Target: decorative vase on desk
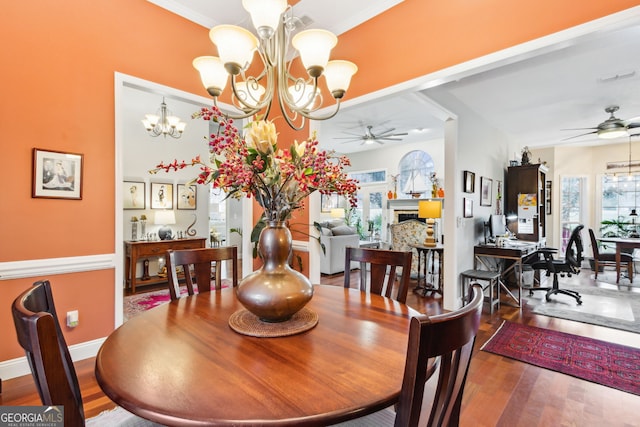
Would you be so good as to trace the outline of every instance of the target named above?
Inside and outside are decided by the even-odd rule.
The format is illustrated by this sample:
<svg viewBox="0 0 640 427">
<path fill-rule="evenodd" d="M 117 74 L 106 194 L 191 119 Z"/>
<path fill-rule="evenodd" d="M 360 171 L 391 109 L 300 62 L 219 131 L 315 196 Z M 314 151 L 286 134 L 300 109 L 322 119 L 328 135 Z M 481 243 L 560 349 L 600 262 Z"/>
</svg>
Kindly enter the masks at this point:
<svg viewBox="0 0 640 427">
<path fill-rule="evenodd" d="M 272 221 L 261 232 L 258 243 L 258 251 L 264 264 L 260 269 L 249 275 L 240 282 L 236 291 L 238 299 L 246 309 L 257 316 L 261 320 L 267 322 L 281 322 L 289 319 L 309 302 L 313 295 L 313 287 L 308 278 L 291 268 L 288 263 L 292 250 L 292 239 L 290 231 L 283 222 Z"/>
</svg>

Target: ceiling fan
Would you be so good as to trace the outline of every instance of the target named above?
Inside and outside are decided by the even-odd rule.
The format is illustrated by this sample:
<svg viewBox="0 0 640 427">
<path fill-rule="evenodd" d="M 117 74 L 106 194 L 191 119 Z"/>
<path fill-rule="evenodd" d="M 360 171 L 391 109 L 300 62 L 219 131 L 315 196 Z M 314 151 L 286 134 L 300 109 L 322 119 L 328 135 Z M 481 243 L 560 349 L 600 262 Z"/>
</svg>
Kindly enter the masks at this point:
<svg viewBox="0 0 640 427">
<path fill-rule="evenodd" d="M 605 112 L 609 113 L 610 117 L 596 127 L 589 128 L 567 129 L 562 130 L 585 130 L 590 129 L 593 131 L 577 135 L 562 140 L 566 140 L 592 134 L 597 134 L 598 137 L 604 139 L 611 139 L 623 136 L 628 136 L 629 134 L 628 130 L 634 128 L 640 127 L 640 121 L 640 117 L 636 117 L 629 120 L 621 120 L 614 116 L 614 113 L 619 110 L 619 106 L 613 105 L 605 108 Z"/>
<path fill-rule="evenodd" d="M 390 128 L 378 133 L 373 133 L 373 125 L 367 125 L 364 134 L 365 135 L 347 132 L 342 132 L 352 136 L 344 137 L 337 137 L 333 139 L 346 139 L 342 143 L 361 141 L 361 145 L 366 144 L 371 144 L 375 142 L 382 145 L 387 141 L 402 141 L 402 138 L 397 137 L 408 135 L 408 133 L 392 133 L 396 128 Z"/>
</svg>

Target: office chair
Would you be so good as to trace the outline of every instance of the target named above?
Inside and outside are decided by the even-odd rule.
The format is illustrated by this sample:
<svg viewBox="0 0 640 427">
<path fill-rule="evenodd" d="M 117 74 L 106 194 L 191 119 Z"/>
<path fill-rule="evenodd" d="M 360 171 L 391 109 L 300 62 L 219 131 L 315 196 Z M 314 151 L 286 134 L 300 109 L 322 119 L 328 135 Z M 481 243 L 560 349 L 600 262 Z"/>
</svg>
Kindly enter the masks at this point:
<svg viewBox="0 0 640 427">
<path fill-rule="evenodd" d="M 530 288 L 530 295 L 533 291 L 542 290 L 546 290 L 546 300 L 549 301 L 552 294 L 563 294 L 568 295 L 576 299 L 578 305 L 582 304 L 581 297 L 579 293 L 575 291 L 559 288 L 558 275 L 564 276 L 565 274 L 569 276 L 579 273 L 582 260 L 583 245 L 580 232 L 584 227 L 584 225 L 578 225 L 572 232 L 565 253 L 564 259 L 554 259 L 553 254 L 557 252 L 557 249 L 549 248 L 543 248 L 538 251 L 539 254 L 543 255 L 543 259 L 530 264 L 534 270 L 546 270 L 547 277 L 553 274 L 553 282 L 552 287 L 542 287 Z"/>
</svg>

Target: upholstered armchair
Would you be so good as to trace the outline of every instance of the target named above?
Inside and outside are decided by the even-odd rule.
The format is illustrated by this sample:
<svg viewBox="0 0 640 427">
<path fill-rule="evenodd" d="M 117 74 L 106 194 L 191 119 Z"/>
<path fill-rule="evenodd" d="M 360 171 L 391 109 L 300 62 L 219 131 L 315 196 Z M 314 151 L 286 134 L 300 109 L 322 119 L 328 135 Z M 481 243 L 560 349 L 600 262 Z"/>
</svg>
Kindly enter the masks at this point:
<svg viewBox="0 0 640 427">
<path fill-rule="evenodd" d="M 413 254 L 411 268 L 411 277 L 418 277 L 418 251 L 410 245 L 419 245 L 423 244 L 426 237 L 427 229 L 427 225 L 419 220 L 411 219 L 396 224 L 392 224 L 389 226 L 391 235 L 391 249 L 398 251 L 411 251 Z"/>
</svg>

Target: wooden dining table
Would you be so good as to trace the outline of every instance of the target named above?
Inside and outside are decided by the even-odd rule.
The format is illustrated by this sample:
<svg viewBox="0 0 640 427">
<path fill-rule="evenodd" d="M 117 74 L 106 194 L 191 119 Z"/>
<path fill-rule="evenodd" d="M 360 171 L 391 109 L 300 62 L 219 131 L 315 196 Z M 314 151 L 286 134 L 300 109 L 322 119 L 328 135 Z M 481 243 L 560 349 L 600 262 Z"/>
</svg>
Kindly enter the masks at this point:
<svg viewBox="0 0 640 427">
<path fill-rule="evenodd" d="M 615 258 L 616 266 L 616 283 L 619 283 L 621 271 L 621 253 L 623 249 L 631 249 L 640 248 L 640 238 L 617 238 L 611 237 L 607 238 L 603 237 L 598 239 L 600 241 L 604 243 L 614 243 L 616 246 L 616 254 Z M 631 279 L 634 276 L 630 275 Z"/>
<path fill-rule="evenodd" d="M 127 321 L 108 336 L 97 354 L 95 372 L 97 380 L 104 393 L 116 403 L 133 413 L 161 424 L 190 426 L 205 425 L 323 426 L 362 416 L 390 406 L 397 401 L 401 388 L 407 349 L 410 318 L 418 313 L 406 305 L 384 297 L 338 286 L 316 285 L 312 300 L 305 306 L 318 314 L 318 324 L 306 332 L 284 337 L 268 338 L 252 337 L 235 332 L 228 324 L 229 317 L 242 307 L 236 298 L 233 288 L 182 298 L 149 310 Z"/>
</svg>

